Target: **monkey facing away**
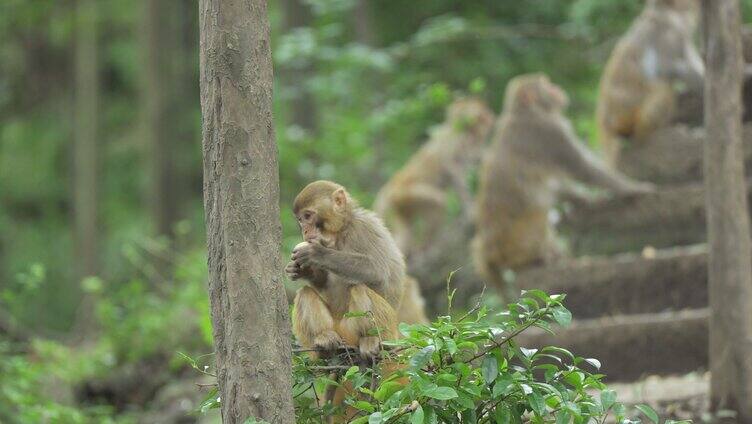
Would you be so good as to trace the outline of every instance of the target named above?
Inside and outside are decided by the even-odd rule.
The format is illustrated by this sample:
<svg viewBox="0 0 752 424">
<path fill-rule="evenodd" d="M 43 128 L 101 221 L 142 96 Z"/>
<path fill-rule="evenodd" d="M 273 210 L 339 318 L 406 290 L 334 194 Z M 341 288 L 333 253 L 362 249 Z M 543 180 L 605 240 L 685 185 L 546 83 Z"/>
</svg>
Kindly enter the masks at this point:
<svg viewBox="0 0 752 424">
<path fill-rule="evenodd" d="M 674 113 L 677 93 L 675 86 L 679 81 L 692 91 L 702 93 L 704 77 L 704 65 L 693 40 L 699 14 L 699 0 L 647 0 L 644 10 L 636 19 L 626 34 L 619 40 L 606 65 L 600 84 L 596 116 L 601 150 L 606 161 L 613 165 L 617 161 L 622 139 L 628 139 L 638 142 L 642 141 L 654 131 L 670 123 Z"/>
<path fill-rule="evenodd" d="M 476 268 L 480 275 L 502 290 L 502 294 L 508 297 L 512 294 L 503 280 L 502 273 L 506 268 L 514 270 L 551 261 L 561 256 L 562 252 L 557 241 L 555 230 L 549 219 L 549 213 L 555 205 L 557 195 L 569 187 L 565 184 L 576 181 L 624 194 L 650 192 L 654 189 L 651 184 L 634 181 L 608 168 L 577 139 L 569 120 L 562 114 L 569 103 L 566 93 L 542 74 L 528 74 L 516 77 L 509 83 L 506 90 L 504 108 L 491 143 L 482 161 L 476 211 L 476 234 L 472 244 Z"/>
<path fill-rule="evenodd" d="M 374 206 L 375 211 L 383 217 L 392 231 L 401 250 L 408 257 L 416 250 L 429 244 L 436 228 L 440 226 L 446 214 L 447 193 L 449 189 L 455 190 L 465 211 L 473 207 L 472 195 L 466 181 L 468 170 L 480 160 L 480 155 L 494 122 L 494 114 L 481 100 L 474 98 L 462 98 L 452 103 L 447 110 L 445 122 L 432 133 L 430 138 L 408 162 L 384 186 L 378 194 Z"/>
<path fill-rule="evenodd" d="M 286 272 L 291 279 L 306 279 L 311 285 L 300 288 L 294 302 L 295 317 L 293 323 L 293 331 L 303 347 L 332 350 L 344 345 L 358 347 L 362 356 L 371 359 L 379 354 L 381 340 L 397 338 L 397 313 L 404 293 L 405 271 L 404 260 L 391 235 L 374 213 L 360 207 L 342 186 L 328 181 L 316 181 L 305 187 L 295 198 L 293 210 L 300 225 L 305 242 L 293 250 L 291 262 L 286 266 Z M 345 317 L 346 313 L 366 313 L 366 315 Z"/>
</svg>

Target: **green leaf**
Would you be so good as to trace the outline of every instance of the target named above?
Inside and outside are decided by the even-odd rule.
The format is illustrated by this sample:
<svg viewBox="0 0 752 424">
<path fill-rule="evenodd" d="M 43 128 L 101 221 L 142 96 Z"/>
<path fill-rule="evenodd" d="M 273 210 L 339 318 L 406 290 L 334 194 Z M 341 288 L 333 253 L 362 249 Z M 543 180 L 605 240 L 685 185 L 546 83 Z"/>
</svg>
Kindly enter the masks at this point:
<svg viewBox="0 0 752 424">
<path fill-rule="evenodd" d="M 368 423 L 371 424 L 379 424 L 383 421 L 382 414 L 381 412 L 376 412 L 372 414 L 369 417 Z"/>
<path fill-rule="evenodd" d="M 511 412 L 507 405 L 500 405 L 495 408 L 494 416 L 496 424 L 510 424 L 511 420 Z"/>
<path fill-rule="evenodd" d="M 465 409 L 468 410 L 473 409 L 475 408 L 475 404 L 472 399 L 468 396 L 463 394 L 460 394 L 454 401 Z"/>
<path fill-rule="evenodd" d="M 498 362 L 495 356 L 491 355 L 486 355 L 483 360 L 481 365 L 482 373 L 484 379 L 486 383 L 490 385 L 497 377 L 499 372 L 498 367 Z"/>
<path fill-rule="evenodd" d="M 528 399 L 532 408 L 536 414 L 541 415 L 541 416 L 545 414 L 546 406 L 544 398 L 537 392 L 534 391 L 528 395 Z"/>
<path fill-rule="evenodd" d="M 635 406 L 635 408 L 636 408 L 655 424 L 658 424 L 659 420 L 659 418 L 657 414 L 650 406 L 644 404 L 640 404 Z"/>
<path fill-rule="evenodd" d="M 502 395 L 506 394 L 512 383 L 512 379 L 510 375 L 505 375 L 497 380 L 493 388 L 492 393 L 493 398 L 497 398 Z"/>
<path fill-rule="evenodd" d="M 364 424 L 369 422 L 369 416 L 364 416 L 360 417 L 349 423 L 352 424 Z"/>
<path fill-rule="evenodd" d="M 438 381 L 449 382 L 456 382 L 458 379 L 457 375 L 445 373 L 441 374 L 436 377 Z"/>
<path fill-rule="evenodd" d="M 605 390 L 601 392 L 601 403 L 603 407 L 604 411 L 610 408 L 615 403 L 616 399 L 616 392 L 612 390 Z"/>
<path fill-rule="evenodd" d="M 422 393 L 424 396 L 439 400 L 447 400 L 457 398 L 458 396 L 457 392 L 453 389 L 448 387 L 433 387 L 427 389 Z"/>
<path fill-rule="evenodd" d="M 436 413 L 433 407 L 427 406 L 425 410 L 425 423 L 428 424 L 437 424 L 438 422 L 438 418 Z"/>
<path fill-rule="evenodd" d="M 345 374 L 345 378 L 348 379 L 353 376 L 353 375 L 359 371 L 359 367 L 357 366 L 353 366 L 349 368 Z"/>
<path fill-rule="evenodd" d="M 414 370 L 422 368 L 429 360 L 431 356 L 435 350 L 435 346 L 430 345 L 425 347 L 416 353 L 410 358 L 409 363 L 410 367 Z"/>
<path fill-rule="evenodd" d="M 401 389 L 403 385 L 397 382 L 393 381 L 388 381 L 381 384 L 377 390 L 375 391 L 374 398 L 381 402 L 382 402 L 389 398 L 393 394 Z"/>
<path fill-rule="evenodd" d="M 572 315 L 571 312 L 562 306 L 557 306 L 552 309 L 553 318 L 558 324 L 562 326 L 566 326 L 570 324 L 572 319 Z"/>
<path fill-rule="evenodd" d="M 353 405 L 355 408 L 369 413 L 373 413 L 375 411 L 375 407 L 370 403 L 366 401 L 360 400 L 356 401 Z"/>
<path fill-rule="evenodd" d="M 447 349 L 450 354 L 450 355 L 454 355 L 457 352 L 458 348 L 455 341 L 452 339 L 448 338 L 446 339 L 445 340 L 445 344 Z"/>
<path fill-rule="evenodd" d="M 411 416 L 410 423 L 413 424 L 422 424 L 424 423 L 425 415 L 421 405 L 419 403 L 417 407 L 413 412 Z"/>
<path fill-rule="evenodd" d="M 585 361 L 586 362 L 593 366 L 596 370 L 600 370 L 601 366 L 601 362 L 598 360 L 594 358 L 586 358 Z"/>
<path fill-rule="evenodd" d="M 556 413 L 556 424 L 568 424 L 572 418 L 570 412 L 565 410 L 561 410 Z"/>
</svg>

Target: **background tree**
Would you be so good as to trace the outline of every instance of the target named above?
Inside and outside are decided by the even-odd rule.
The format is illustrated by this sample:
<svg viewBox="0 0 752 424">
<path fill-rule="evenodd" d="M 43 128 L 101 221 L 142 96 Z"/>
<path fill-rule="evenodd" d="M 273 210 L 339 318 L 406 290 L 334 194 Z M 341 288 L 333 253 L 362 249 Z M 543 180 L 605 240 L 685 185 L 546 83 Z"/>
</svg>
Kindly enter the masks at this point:
<svg viewBox="0 0 752 424">
<path fill-rule="evenodd" d="M 76 273 L 77 281 L 97 275 L 99 271 L 100 263 L 98 216 L 99 207 L 98 136 L 99 94 L 97 24 L 97 2 L 93 0 L 77 0 L 76 7 L 75 83 L 74 175 L 73 204 L 77 262 Z M 91 294 L 85 294 L 78 310 L 76 325 L 78 332 L 86 334 L 93 327 L 92 304 Z"/>
<path fill-rule="evenodd" d="M 207 228 L 210 297 L 218 380 L 221 396 L 223 423 L 241 423 L 251 415 L 275 423 L 292 423 L 294 419 L 291 386 L 291 332 L 287 301 L 281 277 L 278 162 L 272 118 L 272 91 L 273 79 L 266 0 L 248 0 L 237 2 L 218 0 L 202 0 L 200 4 L 201 64 L 201 98 L 203 121 L 204 169 L 204 200 Z"/>
<path fill-rule="evenodd" d="M 741 44 L 740 12 L 738 0 L 705 0 L 703 4 L 705 21 L 705 37 L 707 71 L 705 89 L 705 124 L 708 135 L 704 145 L 704 173 L 705 177 L 709 252 L 709 289 L 711 313 L 710 333 L 711 407 L 714 411 L 728 409 L 737 411 L 736 423 L 752 423 L 752 321 L 752 252 L 750 248 L 750 230 L 742 148 L 741 107 L 741 91 L 743 62 Z"/>
</svg>

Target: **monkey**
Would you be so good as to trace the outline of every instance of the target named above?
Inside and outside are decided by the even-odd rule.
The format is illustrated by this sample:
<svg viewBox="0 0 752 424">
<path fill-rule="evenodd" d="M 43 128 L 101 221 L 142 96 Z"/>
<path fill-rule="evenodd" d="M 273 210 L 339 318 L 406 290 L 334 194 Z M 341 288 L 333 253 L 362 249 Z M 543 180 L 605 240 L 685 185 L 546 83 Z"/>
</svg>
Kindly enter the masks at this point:
<svg viewBox="0 0 752 424">
<path fill-rule="evenodd" d="M 651 133 L 671 122 L 675 110 L 677 91 L 675 87 L 676 83 L 683 83 L 689 90 L 701 94 L 703 90 L 704 74 L 703 62 L 693 42 L 693 37 L 699 16 L 699 4 L 697 0 L 647 0 L 646 6 L 625 35 L 620 39 L 608 60 L 600 82 L 596 111 L 596 121 L 602 155 L 608 164 L 613 165 L 617 163 L 622 140 L 626 139 L 635 143 L 644 142 Z"/>
<path fill-rule="evenodd" d="M 342 185 L 322 180 L 310 183 L 294 199 L 293 210 L 305 241 L 294 248 L 285 272 L 291 280 L 304 279 L 310 284 L 298 290 L 293 307 L 293 332 L 303 348 L 321 350 L 325 353 L 342 346 L 357 347 L 364 361 L 373 361 L 380 352 L 381 341 L 398 337 L 397 324 L 398 316 L 407 320 L 426 319 L 422 312 L 422 300 L 415 281 L 406 275 L 404 258 L 390 233 L 376 214 L 359 206 Z M 348 383 L 326 391 L 326 400 L 337 406 L 341 405 L 353 389 Z M 331 418 L 335 422 L 346 422 L 357 414 L 357 410 L 347 406 L 342 414 Z M 381 370 L 388 376 L 400 367 L 386 360 Z M 408 310 L 419 306 L 420 310 Z M 318 357 L 318 351 L 311 356 Z"/>
<path fill-rule="evenodd" d="M 406 277 L 404 259 L 393 238 L 376 214 L 361 207 L 340 184 L 321 180 L 308 184 L 294 199 L 293 211 L 300 226 L 305 243 L 295 247 L 285 272 L 292 280 L 305 279 L 310 284 L 298 290 L 294 303 L 295 318 L 293 324 L 293 331 L 302 346 L 330 351 L 344 345 L 357 347 L 364 359 L 371 360 L 379 354 L 381 340 L 397 338 L 397 311 L 403 298 Z M 345 317 L 347 313 L 355 314 L 364 313 L 368 315 Z"/>
<path fill-rule="evenodd" d="M 385 219 L 394 235 L 398 245 L 407 258 L 424 246 L 429 245 L 436 228 L 440 226 L 446 214 L 447 194 L 450 188 L 455 191 L 467 216 L 472 214 L 466 210 L 473 206 L 472 195 L 466 180 L 469 169 L 480 161 L 480 155 L 495 119 L 493 112 L 480 99 L 468 97 L 456 100 L 448 107 L 444 123 L 432 132 L 429 139 L 382 188 L 377 195 L 374 204 L 374 210 Z"/>
<path fill-rule="evenodd" d="M 508 299 L 513 294 L 501 275 L 506 270 L 517 270 L 558 260 L 564 256 L 549 216 L 559 195 L 567 191 L 568 184 L 578 182 L 607 189 L 620 194 L 635 194 L 655 191 L 652 184 L 635 181 L 609 168 L 580 142 L 564 112 L 569 102 L 567 94 L 542 73 L 519 75 L 509 82 L 505 93 L 504 108 L 491 141 L 480 167 L 476 211 L 476 233 L 471 243 L 474 263 L 478 273 L 489 282 L 501 289 L 501 295 Z"/>
</svg>

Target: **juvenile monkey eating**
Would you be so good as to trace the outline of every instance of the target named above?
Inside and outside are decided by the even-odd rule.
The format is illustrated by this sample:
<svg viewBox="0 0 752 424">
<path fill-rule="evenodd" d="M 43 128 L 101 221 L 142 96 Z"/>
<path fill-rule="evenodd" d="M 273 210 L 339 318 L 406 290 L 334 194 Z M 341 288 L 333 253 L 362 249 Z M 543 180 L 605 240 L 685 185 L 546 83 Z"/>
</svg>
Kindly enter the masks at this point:
<svg viewBox="0 0 752 424">
<path fill-rule="evenodd" d="M 499 288 L 506 297 L 513 296 L 501 275 L 505 269 L 515 270 L 552 261 L 562 255 L 554 228 L 549 219 L 549 213 L 555 205 L 558 196 L 573 180 L 624 194 L 643 193 L 655 190 L 651 184 L 634 181 L 610 169 L 585 148 L 573 131 L 570 121 L 563 114 L 569 102 L 566 93 L 542 74 L 529 74 L 516 77 L 507 86 L 503 111 L 495 133 L 481 165 L 477 205 L 476 234 L 472 244 L 476 269 L 482 277 Z"/>
<path fill-rule="evenodd" d="M 397 313 L 404 295 L 405 273 L 404 260 L 392 237 L 379 218 L 372 212 L 360 207 L 342 186 L 328 181 L 317 181 L 308 185 L 299 193 L 294 202 L 293 211 L 299 223 L 305 242 L 296 246 L 285 272 L 292 280 L 305 279 L 311 284 L 298 290 L 294 303 L 293 331 L 303 347 L 330 350 L 346 345 L 358 348 L 363 358 L 372 359 L 379 354 L 381 340 L 397 338 Z M 353 313 L 352 317 L 344 317 L 348 313 Z"/>
<path fill-rule="evenodd" d="M 691 92 L 702 93 L 704 77 L 704 66 L 693 40 L 699 14 L 699 0 L 648 0 L 645 8 L 616 46 L 607 63 L 600 84 L 596 116 L 601 149 L 604 157 L 610 165 L 616 163 L 623 139 L 640 143 L 656 130 L 665 126 L 671 121 L 674 113 L 677 93 L 676 83 L 683 83 Z"/>
<path fill-rule="evenodd" d="M 375 211 L 384 218 L 394 235 L 398 246 L 408 258 L 416 251 L 430 244 L 437 228 L 441 226 L 446 214 L 447 194 L 451 188 L 455 191 L 465 211 L 471 210 L 473 204 L 472 195 L 466 180 L 469 169 L 480 161 L 480 156 L 494 121 L 494 114 L 481 100 L 474 98 L 462 98 L 452 103 L 447 110 L 445 122 L 432 132 L 430 139 L 410 158 L 406 165 L 391 178 L 378 193 L 374 207 Z"/>
</svg>

